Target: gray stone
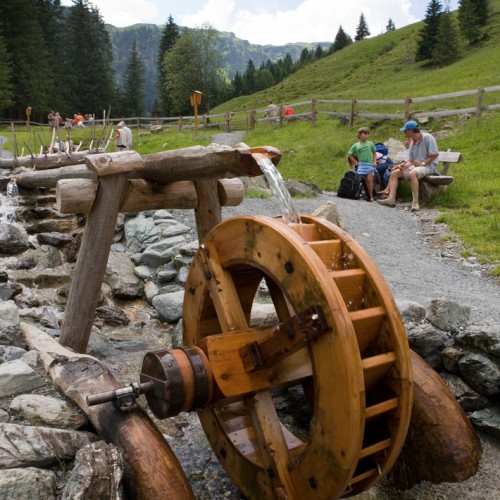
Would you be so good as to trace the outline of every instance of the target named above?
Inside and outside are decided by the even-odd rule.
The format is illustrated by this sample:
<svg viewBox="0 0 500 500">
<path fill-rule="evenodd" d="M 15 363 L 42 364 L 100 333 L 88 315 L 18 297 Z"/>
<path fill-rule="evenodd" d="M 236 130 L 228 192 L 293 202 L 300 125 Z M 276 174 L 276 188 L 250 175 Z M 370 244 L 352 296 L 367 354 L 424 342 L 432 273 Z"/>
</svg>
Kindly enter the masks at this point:
<svg viewBox="0 0 500 500">
<path fill-rule="evenodd" d="M 48 233 L 39 233 L 36 237 L 39 243 L 43 245 L 43 244 L 50 245 L 55 247 L 59 247 L 64 245 L 72 241 L 73 237 L 67 234 L 56 232 L 52 232 Z"/>
<path fill-rule="evenodd" d="M 441 352 L 444 348 L 452 345 L 453 341 L 451 334 L 435 328 L 427 323 L 419 324 L 408 330 L 408 338 L 410 347 L 434 368 L 440 366 L 442 362 L 441 357 Z"/>
<path fill-rule="evenodd" d="M 107 444 L 102 440 L 84 447 L 76 454 L 74 467 L 69 476 L 61 496 L 61 500 L 71 500 L 75 499 L 96 500 L 106 499 L 119 500 L 123 499 L 122 481 L 124 466 L 122 455 L 118 448 L 111 444 Z"/>
<path fill-rule="evenodd" d="M 9 420 L 9 414 L 4 410 L 0 408 L 0 423 L 8 422 Z"/>
<path fill-rule="evenodd" d="M 188 281 L 187 280 L 189 272 L 189 268 L 187 267 L 183 267 L 179 270 L 178 274 L 177 279 L 179 283 L 184 284 Z"/>
<path fill-rule="evenodd" d="M 403 320 L 410 321 L 417 323 L 422 322 L 425 318 L 426 310 L 424 306 L 414 301 L 408 300 L 396 300 L 396 304 L 399 310 Z"/>
<path fill-rule="evenodd" d="M 105 279 L 107 283 L 111 288 L 114 296 L 121 299 L 127 299 L 141 297 L 143 293 L 143 283 L 135 273 L 133 264 L 126 253 L 110 252 L 106 272 Z"/>
<path fill-rule="evenodd" d="M 489 404 L 489 400 L 485 397 L 479 394 L 467 385 L 461 378 L 456 375 L 445 373 L 440 373 L 440 375 L 456 398 L 463 410 L 467 412 L 479 410 L 486 408 Z"/>
<path fill-rule="evenodd" d="M 42 395 L 32 394 L 28 395 L 26 394 L 15 397 L 12 401 L 9 408 L 12 411 L 20 412 L 27 420 L 39 419 L 45 424 L 52 426 L 73 429 L 77 429 L 85 425 L 88 421 L 85 415 L 76 407 L 69 404 L 64 400 Z"/>
<path fill-rule="evenodd" d="M 157 277 L 160 282 L 161 283 L 165 283 L 173 281 L 177 276 L 177 271 L 174 269 L 167 269 L 160 271 L 157 273 Z"/>
<path fill-rule="evenodd" d="M 342 219 L 340 214 L 338 211 L 337 207 L 334 202 L 329 202 L 317 208 L 311 215 L 328 221 L 340 227 L 343 227 Z"/>
<path fill-rule="evenodd" d="M 155 296 L 152 301 L 152 305 L 158 312 L 162 320 L 172 324 L 182 318 L 182 308 L 184 295 L 184 291 L 179 291 L 177 292 L 169 293 Z"/>
<path fill-rule="evenodd" d="M 157 295 L 158 295 L 159 290 L 155 283 L 152 281 L 146 281 L 144 287 L 144 291 L 146 298 L 150 304 L 151 303 L 152 303 L 153 298 Z"/>
<path fill-rule="evenodd" d="M 0 499 L 23 499 L 28 500 L 33 499 L 56 500 L 57 485 L 56 474 L 49 470 L 44 470 L 33 467 L 25 468 L 13 468 L 4 470 L 0 470 Z"/>
<path fill-rule="evenodd" d="M 440 298 L 429 301 L 431 302 L 427 306 L 426 315 L 426 319 L 438 329 L 448 331 L 466 325 L 470 319 L 470 306 L 466 305 L 461 305 L 451 300 L 444 298 Z"/>
<path fill-rule="evenodd" d="M 170 220 L 175 220 L 175 216 L 171 213 L 168 211 L 164 209 L 160 209 L 155 211 L 152 217 L 154 221 L 167 219 Z"/>
<path fill-rule="evenodd" d="M 308 183 L 295 180 L 285 180 L 284 184 L 286 188 L 289 192 L 291 196 L 303 196 L 312 197 L 323 192 L 317 185 L 312 183 Z"/>
<path fill-rule="evenodd" d="M 500 325 L 491 325 L 471 324 L 463 331 L 457 334 L 455 338 L 457 342 L 465 346 L 472 347 L 480 350 L 495 357 L 500 358 Z"/>
<path fill-rule="evenodd" d="M 272 325 L 278 322 L 276 310 L 273 304 L 264 304 L 254 303 L 252 306 L 250 323 L 253 328 L 263 327 L 267 327 Z"/>
<path fill-rule="evenodd" d="M 180 235 L 167 238 L 162 240 L 147 247 L 142 254 L 141 259 L 141 263 L 155 269 L 171 260 L 176 248 L 185 241 L 184 237 Z"/>
<path fill-rule="evenodd" d="M 160 229 L 162 238 L 166 238 L 179 235 L 182 235 L 190 232 L 190 228 L 183 224 L 175 222 L 173 223 L 170 221 L 167 222 L 163 221 L 157 221 L 158 228 Z"/>
<path fill-rule="evenodd" d="M 12 327 L 12 326 L 16 327 L 20 324 L 18 309 L 14 301 L 10 300 L 0 302 L 0 328 Z"/>
<path fill-rule="evenodd" d="M 21 360 L 16 360 L 1 364 L 0 365 L 0 398 L 12 395 L 31 392 L 35 389 L 46 385 L 46 382 L 29 366 Z"/>
<path fill-rule="evenodd" d="M 31 243 L 29 241 L 28 234 L 22 229 L 12 224 L 4 222 L 0 222 L 0 255 L 15 255 L 32 247 Z"/>
<path fill-rule="evenodd" d="M 494 406 L 473 413 L 469 416 L 472 422 L 476 428 L 500 439 L 500 406 Z"/>
<path fill-rule="evenodd" d="M 3 363 L 19 359 L 27 352 L 24 348 L 13 346 L 0 346 L 0 363 Z"/>
<path fill-rule="evenodd" d="M 33 466 L 40 467 L 64 460 L 72 459 L 78 450 L 90 443 L 98 439 L 96 435 L 86 432 L 40 427 L 26 426 L 7 423 L 1 423 L 0 428 L 0 468 L 29 467 Z"/>
<path fill-rule="evenodd" d="M 479 393 L 485 396 L 489 396 L 500 393 L 500 370 L 498 366 L 486 356 L 476 353 L 468 353 L 459 360 L 458 364 L 460 372 L 467 383 L 470 386 Z"/>
<path fill-rule="evenodd" d="M 142 252 L 146 247 L 160 240 L 160 232 L 154 223 L 153 219 L 141 213 L 138 216 L 128 220 L 125 224 L 125 236 L 127 244 L 127 250 L 132 253 Z"/>
<path fill-rule="evenodd" d="M 240 178 L 243 184 L 245 189 L 245 193 L 251 192 L 255 193 L 259 193 L 267 197 L 273 196 L 273 192 L 269 187 L 266 177 L 263 175 L 259 176 L 253 177 L 244 177 Z"/>
<path fill-rule="evenodd" d="M 151 274 L 151 271 L 149 267 L 143 265 L 135 267 L 134 271 L 135 273 L 139 278 L 144 280 L 150 278 Z"/>
<path fill-rule="evenodd" d="M 192 259 L 198 250 L 199 246 L 199 244 L 197 240 L 195 240 L 179 246 L 177 250 L 179 254 L 186 257 L 190 257 Z"/>
</svg>

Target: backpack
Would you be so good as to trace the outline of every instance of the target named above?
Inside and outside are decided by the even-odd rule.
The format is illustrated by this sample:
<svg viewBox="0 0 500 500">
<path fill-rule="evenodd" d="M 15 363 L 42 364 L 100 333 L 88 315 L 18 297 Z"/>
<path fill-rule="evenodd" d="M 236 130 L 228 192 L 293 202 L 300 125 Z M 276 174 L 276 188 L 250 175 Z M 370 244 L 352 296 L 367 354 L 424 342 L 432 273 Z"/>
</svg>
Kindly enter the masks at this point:
<svg viewBox="0 0 500 500">
<path fill-rule="evenodd" d="M 337 196 L 343 198 L 354 199 L 358 199 L 361 197 L 362 185 L 362 177 L 357 173 L 352 171 L 348 171 L 340 181 L 340 185 L 337 192 Z"/>
<path fill-rule="evenodd" d="M 381 153 L 383 157 L 384 156 L 387 156 L 389 151 L 387 147 L 382 143 L 376 143 L 375 145 L 375 149 L 377 153 Z"/>
</svg>

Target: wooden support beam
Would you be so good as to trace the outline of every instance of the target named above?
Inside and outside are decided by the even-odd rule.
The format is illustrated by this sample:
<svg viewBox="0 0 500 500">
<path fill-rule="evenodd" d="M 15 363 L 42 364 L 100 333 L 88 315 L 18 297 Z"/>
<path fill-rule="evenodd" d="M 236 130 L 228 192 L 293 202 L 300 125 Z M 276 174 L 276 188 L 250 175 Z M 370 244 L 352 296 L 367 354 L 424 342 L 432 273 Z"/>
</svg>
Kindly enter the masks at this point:
<svg viewBox="0 0 500 500">
<path fill-rule="evenodd" d="M 194 209 L 198 207 L 198 197 L 194 183 L 190 181 L 181 181 L 165 184 L 160 184 L 140 179 L 129 179 L 126 184 L 124 197 L 119 212 L 137 212 L 146 210 L 169 209 Z M 87 214 L 91 212 L 98 186 L 98 179 L 64 179 L 57 182 L 56 190 L 56 204 L 59 212 L 67 214 Z M 220 206 L 237 206 L 242 202 L 244 195 L 244 186 L 239 178 L 233 179 L 220 179 L 216 181 L 217 190 Z"/>
</svg>

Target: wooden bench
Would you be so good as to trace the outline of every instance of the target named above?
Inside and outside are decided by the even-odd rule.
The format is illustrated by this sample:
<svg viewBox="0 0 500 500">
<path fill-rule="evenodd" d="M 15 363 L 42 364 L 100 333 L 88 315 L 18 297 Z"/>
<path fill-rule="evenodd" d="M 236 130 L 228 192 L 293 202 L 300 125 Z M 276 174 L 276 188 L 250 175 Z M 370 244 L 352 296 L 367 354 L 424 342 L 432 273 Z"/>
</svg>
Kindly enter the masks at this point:
<svg viewBox="0 0 500 500">
<path fill-rule="evenodd" d="M 431 200 L 434 195 L 442 191 L 455 180 L 453 177 L 447 174 L 451 165 L 461 162 L 464 156 L 459 152 L 454 152 L 449 149 L 446 151 L 439 151 L 438 162 L 439 162 L 437 175 L 429 175 L 420 179 L 420 197 L 423 202 L 427 202 Z M 405 159 L 405 153 L 401 152 L 394 155 L 389 155 L 395 165 L 404 161 Z"/>
</svg>

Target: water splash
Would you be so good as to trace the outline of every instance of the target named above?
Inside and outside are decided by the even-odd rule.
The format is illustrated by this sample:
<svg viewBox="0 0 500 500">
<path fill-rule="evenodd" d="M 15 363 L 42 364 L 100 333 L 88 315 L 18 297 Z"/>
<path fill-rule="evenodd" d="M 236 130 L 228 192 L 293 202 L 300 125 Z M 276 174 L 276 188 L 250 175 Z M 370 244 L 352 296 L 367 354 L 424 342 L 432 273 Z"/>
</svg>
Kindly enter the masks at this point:
<svg viewBox="0 0 500 500">
<path fill-rule="evenodd" d="M 9 194 L 9 190 L 7 185 L 7 196 L 0 193 L 0 222 L 6 222 L 11 223 L 16 220 L 16 213 L 18 206 L 16 198 L 17 195 Z M 17 184 L 15 187 L 17 188 Z"/>
<path fill-rule="evenodd" d="M 279 202 L 282 209 L 284 219 L 287 224 L 300 223 L 300 217 L 290 194 L 284 184 L 283 178 L 270 159 L 266 155 L 259 153 L 253 153 L 252 155 L 266 177 L 270 187 Z"/>
<path fill-rule="evenodd" d="M 15 197 L 19 195 L 19 189 L 15 179 L 11 179 L 7 185 L 6 189 L 7 195 L 7 196 L 11 197 Z"/>
</svg>

